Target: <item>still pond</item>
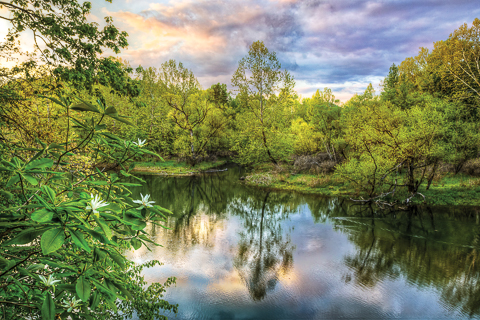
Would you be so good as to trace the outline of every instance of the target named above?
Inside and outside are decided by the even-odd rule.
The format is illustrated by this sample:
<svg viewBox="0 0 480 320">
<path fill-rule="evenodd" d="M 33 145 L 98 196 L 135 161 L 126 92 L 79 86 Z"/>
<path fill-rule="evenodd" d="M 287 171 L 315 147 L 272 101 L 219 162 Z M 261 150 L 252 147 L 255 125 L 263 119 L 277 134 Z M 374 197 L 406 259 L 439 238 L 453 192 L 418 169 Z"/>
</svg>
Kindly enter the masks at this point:
<svg viewBox="0 0 480 320">
<path fill-rule="evenodd" d="M 230 166 L 227 171 L 187 177 L 141 176 L 147 182 L 145 186 L 134 190 L 135 194 L 150 194 L 156 203 L 174 212 L 166 224 L 170 230 L 152 225 L 147 230 L 162 247 L 150 246 L 151 252 L 144 247 L 128 255 L 138 264 L 155 258 L 165 264 L 143 271 L 148 282 L 163 282 L 169 277 L 176 276 L 177 284 L 167 290 L 165 299 L 174 304 L 179 304 L 179 315 L 165 314 L 171 319 L 239 319 L 407 319 L 480 319 L 480 209 L 455 207 L 447 208 L 415 208 L 408 211 L 387 212 L 337 199 L 266 190 L 246 186 L 239 182 L 239 177 L 244 175 L 241 168 Z"/>
</svg>

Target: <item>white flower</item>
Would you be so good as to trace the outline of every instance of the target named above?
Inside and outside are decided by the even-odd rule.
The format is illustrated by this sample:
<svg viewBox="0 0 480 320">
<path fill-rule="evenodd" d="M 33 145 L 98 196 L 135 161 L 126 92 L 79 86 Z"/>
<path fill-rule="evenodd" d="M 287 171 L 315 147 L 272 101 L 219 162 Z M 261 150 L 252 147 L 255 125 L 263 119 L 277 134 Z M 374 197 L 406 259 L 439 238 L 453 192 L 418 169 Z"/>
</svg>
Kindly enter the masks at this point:
<svg viewBox="0 0 480 320">
<path fill-rule="evenodd" d="M 156 202 L 154 201 L 149 201 L 150 195 L 148 194 L 144 196 L 141 193 L 141 200 L 133 200 L 134 203 L 137 203 L 142 205 L 136 209 L 139 210 L 140 210 L 144 208 L 145 207 L 152 207 L 152 203 Z"/>
<path fill-rule="evenodd" d="M 77 299 L 73 297 L 71 301 L 69 302 L 65 300 L 63 300 L 63 307 L 68 308 L 67 312 L 71 312 L 71 311 L 79 306 L 80 306 L 81 299 L 77 300 Z"/>
<path fill-rule="evenodd" d="M 91 196 L 92 199 L 90 203 L 91 204 L 86 207 L 87 210 L 93 210 L 94 214 L 98 214 L 97 208 L 98 209 L 107 205 L 109 204 L 105 202 L 98 196 L 100 195 L 95 195 L 95 198 L 92 193 Z"/>
<path fill-rule="evenodd" d="M 133 144 L 139 147 L 143 147 L 146 141 L 147 140 L 144 140 L 138 139 L 138 142 L 133 142 Z"/>
<path fill-rule="evenodd" d="M 53 278 L 51 273 L 48 278 L 48 279 L 43 276 L 44 275 L 39 275 L 39 277 L 41 281 L 46 287 L 51 286 L 52 286 L 55 291 L 55 283 L 60 282 L 62 281 L 60 280 L 55 280 L 54 276 Z"/>
</svg>

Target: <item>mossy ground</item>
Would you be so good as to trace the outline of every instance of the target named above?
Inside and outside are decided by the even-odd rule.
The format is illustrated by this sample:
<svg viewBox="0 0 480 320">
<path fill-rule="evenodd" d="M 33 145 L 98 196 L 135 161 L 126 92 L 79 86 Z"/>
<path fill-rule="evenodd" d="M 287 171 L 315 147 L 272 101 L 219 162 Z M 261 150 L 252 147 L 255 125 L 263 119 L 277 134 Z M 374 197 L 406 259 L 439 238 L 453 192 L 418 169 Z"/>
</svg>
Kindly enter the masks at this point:
<svg viewBox="0 0 480 320">
<path fill-rule="evenodd" d="M 226 160 L 219 160 L 211 162 L 203 162 L 196 164 L 193 168 L 184 161 L 170 160 L 160 162 L 162 161 L 136 162 L 134 166 L 133 172 L 138 173 L 153 174 L 176 175 L 194 175 L 217 167 L 222 165 L 226 163 Z"/>
<path fill-rule="evenodd" d="M 273 169 L 271 165 L 265 165 L 256 166 L 251 174 L 246 177 L 245 183 L 250 185 L 280 190 L 286 190 L 319 195 L 358 198 L 365 196 L 357 185 L 343 180 L 335 174 L 294 174 L 289 172 L 285 167 Z M 419 192 L 425 196 L 425 203 L 429 205 L 450 205 L 473 206 L 480 206 L 480 178 L 461 174 L 454 175 L 449 173 L 433 181 L 432 185 L 426 191 L 426 182 L 421 186 Z M 406 199 L 408 196 L 406 190 L 401 190 L 396 193 L 396 199 Z M 423 198 L 417 195 L 412 201 L 418 204 L 423 203 Z"/>
</svg>

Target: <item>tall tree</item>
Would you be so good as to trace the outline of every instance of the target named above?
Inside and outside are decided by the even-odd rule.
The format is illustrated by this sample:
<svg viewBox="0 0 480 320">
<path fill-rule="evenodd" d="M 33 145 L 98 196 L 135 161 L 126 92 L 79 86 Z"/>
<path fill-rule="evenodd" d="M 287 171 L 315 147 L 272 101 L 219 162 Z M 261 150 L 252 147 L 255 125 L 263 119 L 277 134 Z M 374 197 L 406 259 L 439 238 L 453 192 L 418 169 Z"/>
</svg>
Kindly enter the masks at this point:
<svg viewBox="0 0 480 320">
<path fill-rule="evenodd" d="M 239 65 L 232 78 L 232 85 L 237 88 L 238 93 L 244 112 L 245 117 L 241 131 L 240 139 L 248 143 L 237 142 L 235 150 L 239 152 L 244 162 L 252 161 L 246 157 L 252 150 L 245 149 L 246 145 L 255 146 L 255 151 L 259 152 L 255 158 L 262 158 L 264 153 L 272 163 L 277 164 L 278 160 L 282 157 L 280 147 L 285 131 L 285 112 L 287 108 L 285 104 L 291 102 L 294 95 L 293 88 L 295 83 L 293 78 L 287 70 L 282 71 L 275 52 L 270 52 L 262 41 L 256 41 L 250 46 L 248 54 L 239 61 Z"/>
<path fill-rule="evenodd" d="M 438 51 L 441 59 L 443 68 L 445 68 L 452 77 L 458 88 L 456 95 L 464 98 L 470 96 L 474 95 L 480 98 L 480 19 L 476 18 L 473 22 L 470 29 L 466 23 L 458 29 L 454 31 L 446 41 L 439 41 L 434 44 L 434 51 Z"/>
</svg>

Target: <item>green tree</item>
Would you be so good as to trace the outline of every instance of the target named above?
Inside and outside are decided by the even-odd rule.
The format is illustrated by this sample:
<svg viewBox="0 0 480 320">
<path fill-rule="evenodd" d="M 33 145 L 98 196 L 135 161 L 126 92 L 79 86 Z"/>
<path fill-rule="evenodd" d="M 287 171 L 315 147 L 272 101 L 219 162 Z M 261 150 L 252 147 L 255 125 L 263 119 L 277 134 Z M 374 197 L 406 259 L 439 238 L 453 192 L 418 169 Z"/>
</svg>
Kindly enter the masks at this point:
<svg viewBox="0 0 480 320">
<path fill-rule="evenodd" d="M 409 196 L 408 201 L 417 194 L 422 183 L 429 181 L 433 178 L 441 153 L 440 142 L 443 136 L 444 124 L 444 117 L 440 110 L 444 102 L 440 100 L 428 99 L 424 105 L 418 105 L 404 111 L 390 103 L 386 103 L 375 98 L 356 104 L 347 103 L 345 138 L 351 149 L 347 157 L 347 161 L 340 166 L 338 171 L 344 178 L 353 182 L 362 190 L 367 193 L 371 200 L 376 197 L 394 193 L 400 187 L 406 187 Z"/>
<path fill-rule="evenodd" d="M 200 85 L 197 80 L 192 71 L 184 67 L 182 63 L 177 64 L 173 59 L 161 65 L 158 76 L 158 84 L 161 88 L 161 95 L 163 100 L 170 108 L 170 114 L 178 128 L 188 133 L 188 137 L 185 141 L 181 136 L 176 142 L 180 149 L 187 149 L 186 155 L 189 163 L 194 166 L 197 162 L 204 149 L 206 141 L 199 141 L 199 136 L 194 133 L 204 124 L 212 110 L 215 106 L 210 101 L 208 92 L 201 89 Z M 184 148 L 183 145 L 188 145 L 188 148 Z"/>
<path fill-rule="evenodd" d="M 75 0 L 15 0 L 10 2 L 0 1 L 0 8 L 7 8 L 7 15 L 0 18 L 11 22 L 11 27 L 0 49 L 0 57 L 15 57 L 19 54 L 24 56 L 22 63 L 18 64 L 13 69 L 0 68 L 0 76 L 8 79 L 24 75 L 27 79 L 34 76 L 36 71 L 37 76 L 44 77 L 45 73 L 53 75 L 58 79 L 68 82 L 78 89 L 85 88 L 92 91 L 95 83 L 107 85 L 121 94 L 138 95 L 138 89 L 135 82 L 127 76 L 131 69 L 124 69 L 119 61 L 111 58 L 100 56 L 108 49 L 116 53 L 128 46 L 127 32 L 118 30 L 111 17 L 105 17 L 105 25 L 102 30 L 96 22 L 88 22 L 87 18 L 91 11 L 91 2 L 85 2 L 81 3 Z M 34 49 L 29 53 L 23 51 L 20 42 L 22 32 L 30 32 L 34 40 Z M 40 74 L 37 67 L 40 63 L 46 66 Z"/>
<path fill-rule="evenodd" d="M 288 130 L 289 126 L 288 117 L 294 98 L 293 88 L 295 83 L 292 76 L 286 70 L 281 72 L 281 65 L 276 56 L 276 52 L 270 52 L 261 41 L 256 41 L 250 47 L 247 55 L 239 61 L 239 65 L 232 78 L 232 85 L 237 88 L 239 98 L 242 109 L 240 132 L 235 141 L 234 151 L 238 152 L 240 162 L 249 163 L 267 159 L 276 165 L 279 160 L 285 160 L 291 152 L 292 145 Z"/>
<path fill-rule="evenodd" d="M 343 136 L 342 113 L 342 108 L 335 104 L 339 102 L 335 97 L 330 88 L 325 88 L 323 92 L 319 90 L 309 100 L 307 110 L 308 118 L 310 123 L 319 134 L 318 135 L 325 152 L 327 153 L 332 161 L 338 162 L 340 161 L 339 157 L 343 154 L 346 146 Z"/>
</svg>

